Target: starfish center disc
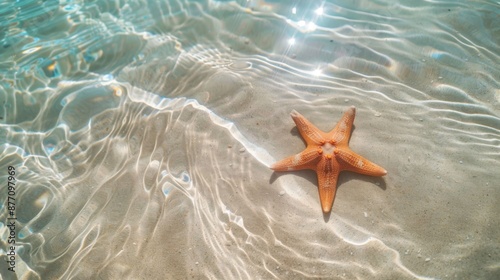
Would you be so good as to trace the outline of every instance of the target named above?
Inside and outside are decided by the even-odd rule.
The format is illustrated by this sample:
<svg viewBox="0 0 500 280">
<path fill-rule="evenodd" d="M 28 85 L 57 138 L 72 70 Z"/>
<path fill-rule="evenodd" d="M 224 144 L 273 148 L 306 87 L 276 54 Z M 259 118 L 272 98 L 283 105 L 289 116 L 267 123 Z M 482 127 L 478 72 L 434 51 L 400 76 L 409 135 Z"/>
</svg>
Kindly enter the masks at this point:
<svg viewBox="0 0 500 280">
<path fill-rule="evenodd" d="M 333 156 L 334 151 L 336 147 L 330 143 L 328 142 L 324 144 L 321 147 L 322 150 L 325 155 L 328 155 Z"/>
</svg>

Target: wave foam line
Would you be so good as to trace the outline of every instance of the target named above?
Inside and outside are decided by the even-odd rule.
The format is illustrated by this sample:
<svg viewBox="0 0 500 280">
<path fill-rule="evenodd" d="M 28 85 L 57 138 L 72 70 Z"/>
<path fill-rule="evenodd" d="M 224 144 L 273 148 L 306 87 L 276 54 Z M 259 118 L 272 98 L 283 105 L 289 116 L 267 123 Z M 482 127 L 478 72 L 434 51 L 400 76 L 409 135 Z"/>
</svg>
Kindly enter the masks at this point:
<svg viewBox="0 0 500 280">
<path fill-rule="evenodd" d="M 147 104 L 147 105 L 159 110 L 180 110 L 187 106 L 191 106 L 196 109 L 207 113 L 214 124 L 227 129 L 234 139 L 236 139 L 251 155 L 261 163 L 269 167 L 275 160 L 266 150 L 249 141 L 238 129 L 234 123 L 219 116 L 211 110 L 194 99 L 189 99 L 184 97 L 180 98 L 168 98 L 157 95 L 153 93 L 147 92 L 137 88 L 130 88 L 129 95 L 130 99 L 136 102 L 141 102 Z"/>
</svg>

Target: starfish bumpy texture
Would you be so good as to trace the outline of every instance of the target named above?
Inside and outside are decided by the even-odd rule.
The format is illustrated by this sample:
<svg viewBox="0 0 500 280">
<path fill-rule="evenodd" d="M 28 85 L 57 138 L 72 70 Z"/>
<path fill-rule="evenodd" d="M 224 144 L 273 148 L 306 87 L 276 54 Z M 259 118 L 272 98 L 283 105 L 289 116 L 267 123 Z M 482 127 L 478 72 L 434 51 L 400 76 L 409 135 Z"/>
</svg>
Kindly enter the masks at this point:
<svg viewBox="0 0 500 280">
<path fill-rule="evenodd" d="M 338 176 L 340 172 L 345 170 L 372 176 L 382 176 L 388 174 L 385 169 L 369 161 L 351 150 L 348 145 L 355 116 L 355 107 L 351 106 L 344 114 L 333 130 L 327 133 L 321 131 L 295 110 L 291 112 L 291 116 L 307 146 L 305 150 L 296 155 L 288 157 L 272 165 L 271 169 L 275 171 L 286 171 L 308 169 L 314 170 L 317 174 L 318 182 L 318 188 L 322 209 L 325 214 L 331 211 L 336 192 Z"/>
</svg>

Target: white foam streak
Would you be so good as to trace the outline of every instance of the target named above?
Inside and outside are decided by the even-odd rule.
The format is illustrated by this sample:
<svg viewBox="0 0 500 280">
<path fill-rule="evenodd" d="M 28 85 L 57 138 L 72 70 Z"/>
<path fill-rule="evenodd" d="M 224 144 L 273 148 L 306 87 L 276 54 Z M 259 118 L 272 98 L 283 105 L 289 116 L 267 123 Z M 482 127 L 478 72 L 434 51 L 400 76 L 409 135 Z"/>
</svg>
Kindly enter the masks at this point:
<svg viewBox="0 0 500 280">
<path fill-rule="evenodd" d="M 142 102 L 154 108 L 161 110 L 179 110 L 187 106 L 191 106 L 194 108 L 207 113 L 213 123 L 228 130 L 233 137 L 235 139 L 245 147 L 245 148 L 253 157 L 266 166 L 270 166 L 275 160 L 266 150 L 249 141 L 238 129 L 234 123 L 223 118 L 214 113 L 214 112 L 205 106 L 201 105 L 197 100 L 184 98 L 166 98 L 135 88 L 129 90 L 131 99 L 137 102 Z"/>
</svg>

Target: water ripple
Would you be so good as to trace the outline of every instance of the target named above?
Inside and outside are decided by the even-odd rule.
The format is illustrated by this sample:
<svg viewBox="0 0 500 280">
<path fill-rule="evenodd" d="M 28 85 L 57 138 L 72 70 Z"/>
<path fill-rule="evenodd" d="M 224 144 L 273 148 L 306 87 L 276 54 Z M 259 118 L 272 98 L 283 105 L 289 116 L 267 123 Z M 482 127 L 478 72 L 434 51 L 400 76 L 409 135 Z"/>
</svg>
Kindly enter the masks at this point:
<svg viewBox="0 0 500 280">
<path fill-rule="evenodd" d="M 498 254 L 498 176 L 500 148 L 500 60 L 498 3 L 462 1 L 413 1 L 402 3 L 391 1 L 217 1 L 59 1 L 32 1 L 0 3 L 0 171 L 15 165 L 17 172 L 17 278 L 43 279 L 148 278 L 271 279 L 336 279 L 375 278 L 394 279 L 489 278 L 499 271 L 494 259 Z M 350 148 L 387 168 L 388 176 L 379 179 L 348 173 L 340 175 L 337 196 L 330 220 L 320 214 L 315 173 L 307 171 L 274 175 L 268 168 L 275 160 L 301 151 L 304 146 L 288 113 L 295 108 L 323 130 L 330 130 L 348 106 L 358 107 Z M 8 237 L 6 183 L 0 187 L 0 236 Z M 6 242 L 0 247 L 0 255 L 6 255 Z M 0 270 L 2 279 L 14 277 Z"/>
</svg>

